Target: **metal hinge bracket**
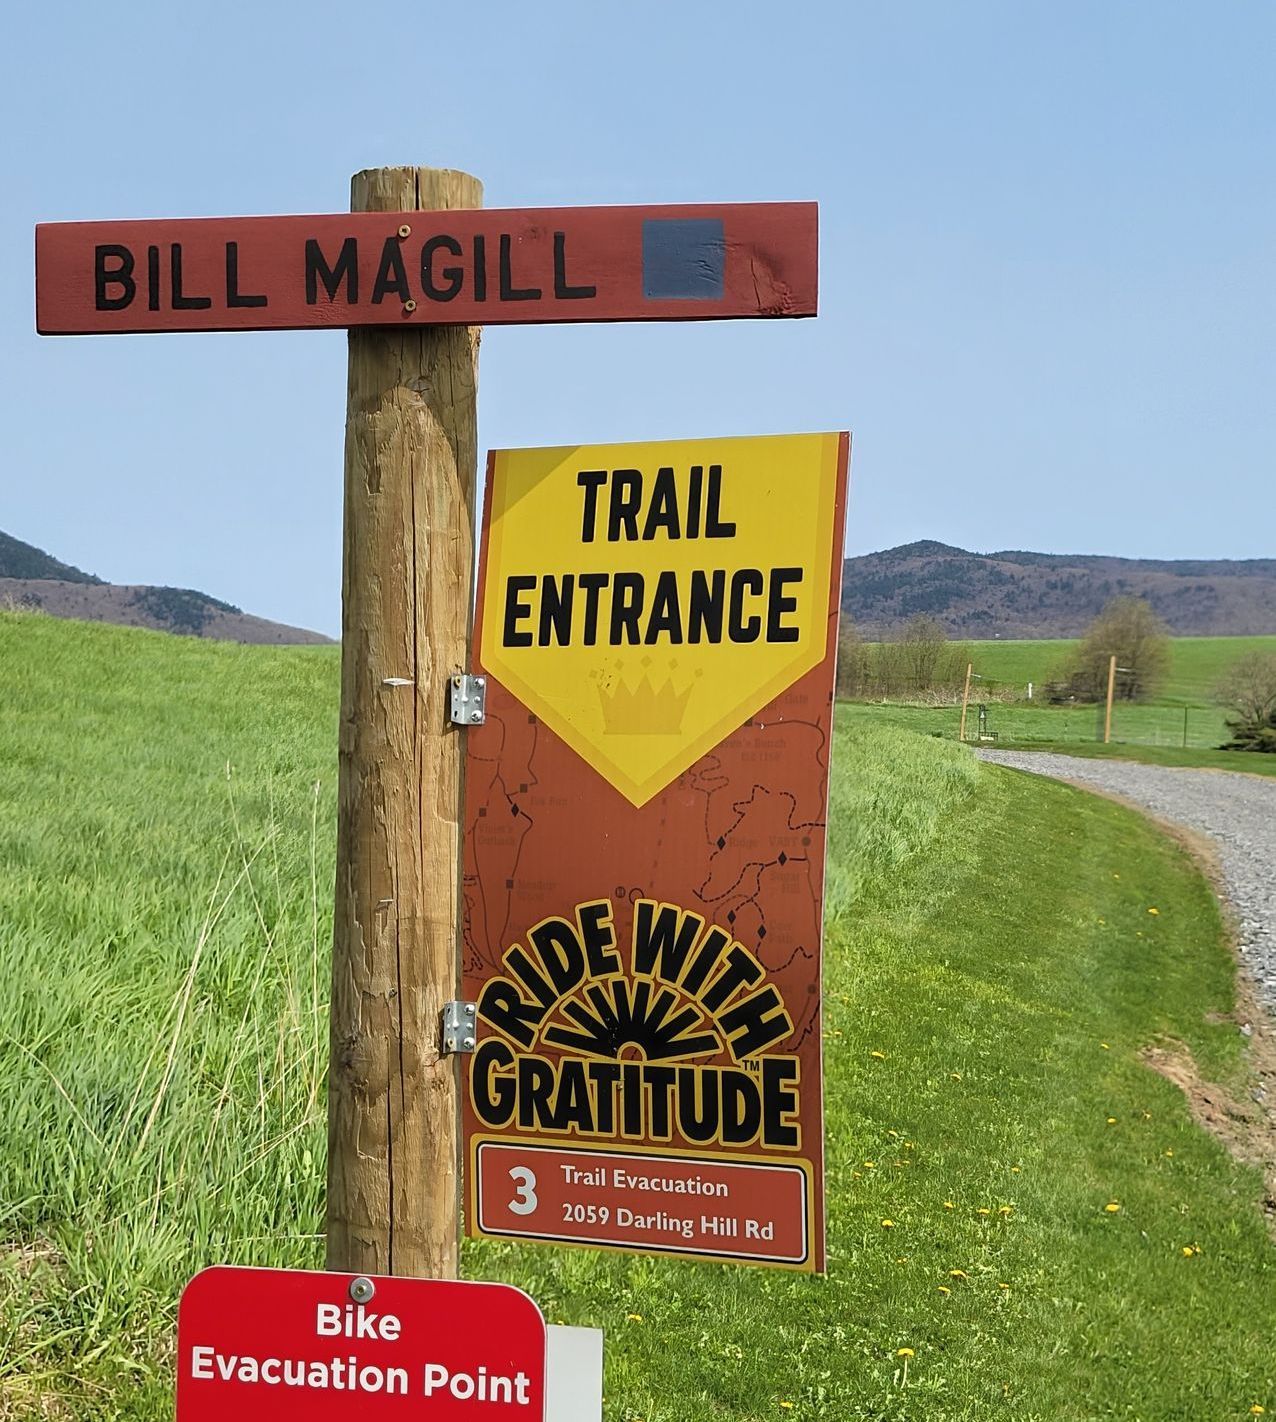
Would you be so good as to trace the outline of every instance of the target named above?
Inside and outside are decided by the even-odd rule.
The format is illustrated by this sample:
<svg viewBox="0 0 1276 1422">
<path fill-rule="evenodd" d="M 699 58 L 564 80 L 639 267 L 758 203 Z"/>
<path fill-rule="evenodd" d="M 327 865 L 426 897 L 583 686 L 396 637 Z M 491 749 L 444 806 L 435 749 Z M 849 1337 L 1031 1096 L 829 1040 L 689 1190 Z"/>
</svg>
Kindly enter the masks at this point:
<svg viewBox="0 0 1276 1422">
<path fill-rule="evenodd" d="M 477 1035 L 477 1006 L 475 1002 L 451 1001 L 445 1004 L 442 1015 L 442 1051 L 443 1055 L 471 1053 L 475 1050 Z"/>
<path fill-rule="evenodd" d="M 450 677 L 450 719 L 453 724 L 466 726 L 481 724 L 485 721 L 486 682 L 485 676 L 456 673 Z"/>
</svg>

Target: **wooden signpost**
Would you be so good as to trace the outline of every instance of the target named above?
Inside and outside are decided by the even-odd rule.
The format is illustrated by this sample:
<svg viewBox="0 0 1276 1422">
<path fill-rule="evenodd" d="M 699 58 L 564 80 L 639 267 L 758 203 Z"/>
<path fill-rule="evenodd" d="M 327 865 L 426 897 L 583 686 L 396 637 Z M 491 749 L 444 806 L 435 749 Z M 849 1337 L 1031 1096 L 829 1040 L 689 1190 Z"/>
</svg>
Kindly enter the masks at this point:
<svg viewBox="0 0 1276 1422">
<path fill-rule="evenodd" d="M 331 1270 L 453 1278 L 457 1268 L 458 1080 L 441 1038 L 440 1012 L 458 993 L 462 730 L 449 719 L 450 679 L 468 666 L 475 513 L 477 327 L 502 323 L 811 316 L 817 308 L 816 206 L 808 203 L 483 211 L 479 182 L 461 172 L 411 167 L 370 170 L 354 177 L 350 215 L 45 223 L 36 228 L 36 322 L 46 335 L 350 327 L 346 442 L 339 818 L 331 1025 L 328 1263 Z"/>
</svg>

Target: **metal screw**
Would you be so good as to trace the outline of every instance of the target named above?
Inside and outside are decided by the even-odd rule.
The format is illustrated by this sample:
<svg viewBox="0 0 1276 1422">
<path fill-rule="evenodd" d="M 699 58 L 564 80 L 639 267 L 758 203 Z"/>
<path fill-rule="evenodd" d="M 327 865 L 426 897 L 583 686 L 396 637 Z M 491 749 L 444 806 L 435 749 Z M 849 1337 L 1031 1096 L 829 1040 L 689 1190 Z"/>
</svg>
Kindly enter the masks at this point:
<svg viewBox="0 0 1276 1422">
<path fill-rule="evenodd" d="M 403 311 L 408 314 L 412 313 L 416 310 L 417 306 L 415 299 L 410 299 L 403 303 Z"/>
<path fill-rule="evenodd" d="M 472 1003 L 466 1003 L 465 1010 L 466 1015 L 471 1016 L 475 1015 L 475 1005 Z"/>
<path fill-rule="evenodd" d="M 404 239 L 411 235 L 411 226 L 404 224 L 398 228 L 398 234 L 399 238 Z"/>
<path fill-rule="evenodd" d="M 471 1036 L 468 1036 L 463 1039 L 463 1045 L 467 1050 L 472 1049 L 475 1045 L 475 1038 Z"/>
<path fill-rule="evenodd" d="M 361 1276 L 354 1279 L 349 1286 L 349 1294 L 351 1299 L 358 1304 L 364 1304 L 370 1301 L 375 1293 L 375 1286 L 371 1280 L 365 1276 Z"/>
<path fill-rule="evenodd" d="M 476 687 L 481 688 L 485 687 L 485 678 L 480 676 L 476 678 L 475 683 Z"/>
<path fill-rule="evenodd" d="M 480 723 L 483 719 L 483 712 L 476 710 L 471 713 L 471 723 Z"/>
</svg>

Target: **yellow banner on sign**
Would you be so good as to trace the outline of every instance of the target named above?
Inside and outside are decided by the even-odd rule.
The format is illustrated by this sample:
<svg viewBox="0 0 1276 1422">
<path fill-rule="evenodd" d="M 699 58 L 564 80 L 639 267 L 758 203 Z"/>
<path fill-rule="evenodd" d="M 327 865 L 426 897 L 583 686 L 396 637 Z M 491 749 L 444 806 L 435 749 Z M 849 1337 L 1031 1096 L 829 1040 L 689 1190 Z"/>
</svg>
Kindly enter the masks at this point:
<svg viewBox="0 0 1276 1422">
<path fill-rule="evenodd" d="M 839 443 L 837 433 L 495 451 L 491 464 L 480 655 L 482 664 L 633 804 L 641 805 L 822 659 L 826 650 Z"/>
</svg>

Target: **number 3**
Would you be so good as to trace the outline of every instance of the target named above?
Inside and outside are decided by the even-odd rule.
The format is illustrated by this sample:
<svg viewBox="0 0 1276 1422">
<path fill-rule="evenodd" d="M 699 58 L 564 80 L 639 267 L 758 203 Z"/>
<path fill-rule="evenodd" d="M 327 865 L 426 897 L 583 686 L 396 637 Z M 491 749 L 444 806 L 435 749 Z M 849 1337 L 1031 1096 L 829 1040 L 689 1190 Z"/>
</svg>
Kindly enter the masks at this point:
<svg viewBox="0 0 1276 1422">
<path fill-rule="evenodd" d="M 529 1215 L 535 1211 L 538 1205 L 536 1190 L 537 1178 L 532 1170 L 524 1166 L 518 1166 L 509 1171 L 510 1178 L 515 1181 L 518 1187 L 516 1196 L 509 1206 L 510 1211 L 518 1215 Z"/>
</svg>

